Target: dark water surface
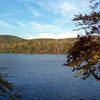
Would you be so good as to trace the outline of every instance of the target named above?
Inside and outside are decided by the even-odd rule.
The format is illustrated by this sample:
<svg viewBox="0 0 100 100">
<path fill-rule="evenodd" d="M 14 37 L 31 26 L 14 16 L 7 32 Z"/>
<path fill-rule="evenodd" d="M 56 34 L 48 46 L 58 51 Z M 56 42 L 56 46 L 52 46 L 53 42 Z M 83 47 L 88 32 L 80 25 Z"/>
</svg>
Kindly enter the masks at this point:
<svg viewBox="0 0 100 100">
<path fill-rule="evenodd" d="M 74 78 L 75 73 L 72 73 L 71 68 L 67 67 L 63 67 L 62 64 L 66 63 L 65 62 L 66 55 L 62 55 L 44 54 L 38 55 L 16 54 L 1 54 L 0 57 L 0 72 L 2 75 L 7 74 L 9 77 L 5 80 L 8 80 L 8 82 L 11 82 L 15 89 L 13 92 L 17 92 L 18 93 L 22 96 L 22 99 L 17 99 L 20 100 L 100 100 L 100 82 L 96 81 L 92 76 L 89 78 L 85 80 L 83 80 L 80 78 Z M 0 100 L 11 100 L 1 96 L 0 96 Z"/>
</svg>

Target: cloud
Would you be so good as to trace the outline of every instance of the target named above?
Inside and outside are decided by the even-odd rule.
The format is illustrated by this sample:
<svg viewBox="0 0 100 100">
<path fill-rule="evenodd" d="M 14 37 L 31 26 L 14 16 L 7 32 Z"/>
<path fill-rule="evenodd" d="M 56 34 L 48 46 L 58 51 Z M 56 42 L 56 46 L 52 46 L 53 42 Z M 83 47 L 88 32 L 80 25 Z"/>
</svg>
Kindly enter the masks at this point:
<svg viewBox="0 0 100 100">
<path fill-rule="evenodd" d="M 33 30 L 35 31 L 36 29 L 37 33 L 44 32 L 42 33 L 47 32 L 62 32 L 64 30 L 60 30 L 62 29 L 56 25 L 52 24 L 54 25 L 48 24 L 41 24 L 34 21 L 30 22 L 28 22 L 28 23 Z"/>
<path fill-rule="evenodd" d="M 76 14 L 80 12 L 80 11 L 84 11 L 83 12 L 87 10 L 89 5 L 89 0 L 78 0 L 80 1 L 74 0 L 19 0 L 22 1 L 31 5 L 33 4 L 33 6 L 36 5 L 37 6 L 38 4 L 38 7 L 41 7 L 41 10 L 47 11 L 47 12 L 61 15 L 62 16 L 67 16 Z M 38 16 L 38 15 L 40 11 L 39 10 L 37 14 L 37 9 L 33 9 L 33 12 L 36 12 L 36 16 Z"/>
<path fill-rule="evenodd" d="M 44 11 L 45 13 L 45 11 L 49 13 L 57 15 L 61 15 L 63 17 L 69 16 L 73 16 L 74 14 L 78 14 L 80 12 L 88 11 L 89 1 L 90 0 L 78 0 L 80 1 L 72 0 L 19 0 L 22 1 L 25 3 L 29 4 L 29 8 L 31 4 L 32 7 L 34 7 L 34 4 L 36 8 L 34 9 L 35 8 L 31 8 L 31 10 L 34 16 L 37 17 L 39 16 L 41 11 Z M 40 10 L 37 10 L 37 7 L 40 7 Z"/>
<path fill-rule="evenodd" d="M 77 34 L 71 31 L 72 32 L 68 32 L 68 30 L 66 29 L 64 29 L 59 26 L 52 24 L 54 25 L 50 24 L 42 24 L 35 21 L 31 21 L 33 22 L 28 22 L 24 23 L 24 27 L 25 28 L 21 27 L 17 28 L 19 29 L 19 35 L 23 37 L 28 39 L 37 38 L 52 38 L 56 39 L 63 38 L 67 38 L 76 37 L 77 35 Z M 23 24 L 22 23 L 21 21 L 19 24 L 22 24 L 23 27 Z"/>
<path fill-rule="evenodd" d="M 45 10 L 50 11 L 48 12 L 53 12 L 53 13 L 62 15 L 63 16 L 67 16 L 69 11 L 71 13 L 72 13 L 78 10 L 76 6 L 75 5 L 64 0 L 60 0 L 56 1 L 58 0 L 53 1 L 51 0 L 52 1 L 48 0 L 43 2 L 38 2 L 38 5 Z"/>
<path fill-rule="evenodd" d="M 77 11 L 77 8 L 73 5 L 67 2 L 60 2 L 57 6 L 56 4 L 55 13 L 59 13 L 63 16 L 69 15 L 68 14 L 68 12 L 72 12 L 70 13 Z"/>
<path fill-rule="evenodd" d="M 37 38 L 50 38 L 57 39 L 68 38 L 75 37 L 78 36 L 74 33 L 63 33 L 59 34 L 47 33 L 40 33 Z"/>
<path fill-rule="evenodd" d="M 62 16 L 67 16 L 69 12 L 72 13 L 78 10 L 76 5 L 73 4 L 75 3 L 72 3 L 73 0 L 70 1 L 72 2 L 65 0 L 37 0 L 39 1 L 35 0 L 22 0 L 20 1 L 24 1 L 24 2 L 29 4 L 33 4 L 34 5 L 32 6 L 37 5 L 41 7 L 41 10 L 47 11 L 55 14 L 60 14 Z M 39 12 L 36 11 L 38 10 L 31 7 L 30 9 L 33 13 L 34 14 L 35 12 L 36 16 L 38 16 Z"/>
<path fill-rule="evenodd" d="M 27 34 L 25 35 L 27 39 L 33 39 L 42 38 L 46 38 L 59 39 L 70 38 L 77 37 L 77 34 L 75 33 L 62 33 L 58 34 L 48 33 L 42 33 L 38 34 L 37 36 L 35 36 L 31 34 Z"/>
<path fill-rule="evenodd" d="M 24 23 L 21 21 L 17 21 L 16 25 L 14 26 L 11 24 L 6 23 L 8 22 L 0 21 L 0 25 L 2 25 L 4 29 L 5 29 L 7 30 L 3 31 L 3 33 L 6 33 L 6 31 L 10 34 L 13 33 L 12 35 L 15 34 L 18 36 L 19 36 L 30 39 L 35 38 L 56 38 L 54 39 L 61 38 L 66 38 L 78 36 L 76 34 L 72 32 L 67 32 L 69 31 L 65 28 L 66 29 L 62 29 L 64 28 L 58 25 L 51 24 L 47 24 L 39 23 L 35 21 L 24 22 Z M 9 30 L 10 28 L 10 32 Z M 14 29 L 11 29 L 12 28 Z"/>
<path fill-rule="evenodd" d="M 1 26 L 9 28 L 14 28 L 14 25 L 10 24 L 7 23 L 7 22 L 0 20 L 0 22 Z"/>
</svg>

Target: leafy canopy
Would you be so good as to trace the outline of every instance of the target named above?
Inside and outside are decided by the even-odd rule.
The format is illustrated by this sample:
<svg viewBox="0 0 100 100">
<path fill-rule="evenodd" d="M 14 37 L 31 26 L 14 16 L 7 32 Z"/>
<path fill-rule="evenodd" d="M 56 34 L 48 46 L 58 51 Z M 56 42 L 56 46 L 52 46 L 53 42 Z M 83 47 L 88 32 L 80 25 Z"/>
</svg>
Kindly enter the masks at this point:
<svg viewBox="0 0 100 100">
<path fill-rule="evenodd" d="M 64 65 L 70 66 L 74 69 L 72 71 L 78 70 L 80 72 L 74 77 L 77 77 L 81 75 L 82 73 L 82 78 L 85 79 L 91 75 L 93 75 L 96 79 L 100 81 L 100 35 L 99 37 L 100 33 L 100 0 L 91 0 L 90 3 L 91 13 L 87 14 L 83 14 L 75 15 L 74 19 L 72 20 L 76 22 L 76 26 L 78 26 L 78 29 L 75 29 L 79 31 L 79 30 L 83 30 L 85 34 L 86 35 L 79 34 L 77 38 L 77 40 L 74 44 L 74 45 L 69 51 L 67 58 L 67 63 Z"/>
</svg>

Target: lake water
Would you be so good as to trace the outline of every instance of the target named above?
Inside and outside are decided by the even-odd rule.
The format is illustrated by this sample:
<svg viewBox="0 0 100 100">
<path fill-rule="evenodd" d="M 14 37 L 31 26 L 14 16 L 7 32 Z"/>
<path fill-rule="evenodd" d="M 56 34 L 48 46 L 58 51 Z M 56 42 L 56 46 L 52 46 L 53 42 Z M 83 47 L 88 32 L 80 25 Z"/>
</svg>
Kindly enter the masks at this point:
<svg viewBox="0 0 100 100">
<path fill-rule="evenodd" d="M 82 80 L 81 77 L 77 78 L 74 77 L 75 73 L 73 73 L 71 68 L 62 66 L 62 64 L 64 64 L 66 59 L 66 55 L 47 54 L 43 54 L 39 55 L 37 54 L 33 55 L 23 54 L 0 54 L 0 73 L 3 75 L 7 74 L 8 77 L 3 79 L 7 80 L 12 83 L 12 84 L 15 89 L 11 93 L 16 92 L 22 96 L 22 98 L 16 100 L 100 100 L 100 82 L 96 81 L 92 76 L 85 80 Z M 0 96 L 0 100 L 11 100 L 1 96 Z"/>
</svg>

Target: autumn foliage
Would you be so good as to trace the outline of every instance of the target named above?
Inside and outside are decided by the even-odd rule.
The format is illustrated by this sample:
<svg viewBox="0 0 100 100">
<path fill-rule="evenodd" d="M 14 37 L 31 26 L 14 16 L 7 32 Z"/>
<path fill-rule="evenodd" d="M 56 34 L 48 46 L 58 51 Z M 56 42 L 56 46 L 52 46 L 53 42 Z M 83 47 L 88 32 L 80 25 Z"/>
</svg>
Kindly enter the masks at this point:
<svg viewBox="0 0 100 100">
<path fill-rule="evenodd" d="M 66 54 L 68 51 L 72 46 L 76 40 L 75 38 L 65 39 L 37 39 L 27 40 L 16 37 L 16 38 L 12 36 L 0 36 L 0 53 L 22 53 L 37 54 L 45 54 L 43 53 L 48 54 L 52 54 L 50 53 L 55 54 Z"/>
<path fill-rule="evenodd" d="M 82 78 L 85 79 L 91 75 L 93 75 L 96 79 L 100 81 L 100 35 L 99 37 L 100 33 L 100 1 L 96 0 L 91 0 L 90 3 L 91 13 L 87 14 L 83 14 L 75 15 L 75 18 L 73 18 L 73 21 L 75 21 L 77 26 L 80 26 L 76 30 L 80 31 L 84 30 L 85 35 L 81 34 L 78 35 L 77 40 L 74 44 L 74 45 L 69 51 L 67 58 L 67 63 L 64 65 L 71 66 L 73 69 L 73 71 L 77 70 L 79 71 L 77 75 L 74 76 L 77 77 L 81 75 L 82 75 Z"/>
</svg>

